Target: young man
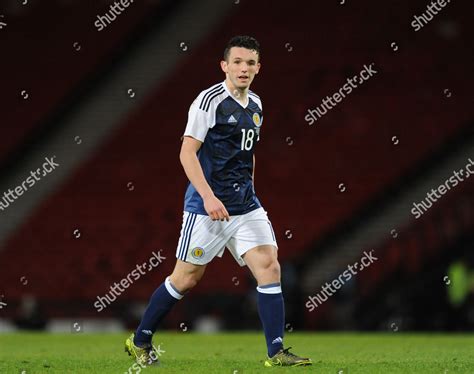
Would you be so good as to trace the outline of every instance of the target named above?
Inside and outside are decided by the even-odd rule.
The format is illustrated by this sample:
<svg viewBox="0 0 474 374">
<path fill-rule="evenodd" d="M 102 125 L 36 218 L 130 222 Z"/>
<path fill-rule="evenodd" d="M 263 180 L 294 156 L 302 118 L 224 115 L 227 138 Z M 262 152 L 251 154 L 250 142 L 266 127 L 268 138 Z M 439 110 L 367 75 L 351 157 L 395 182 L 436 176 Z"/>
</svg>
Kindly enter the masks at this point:
<svg viewBox="0 0 474 374">
<path fill-rule="evenodd" d="M 177 261 L 173 272 L 153 294 L 138 329 L 126 341 L 126 350 L 139 364 L 150 365 L 158 362 L 158 353 L 152 342 L 152 336 L 161 321 L 177 301 L 196 285 L 203 275 L 207 264 L 216 256 L 222 256 L 226 246 L 241 266 L 247 265 L 258 283 L 258 309 L 266 338 L 268 357 L 264 366 L 292 366 L 311 365 L 311 359 L 296 356 L 283 348 L 284 318 L 284 303 L 280 282 L 280 267 L 277 257 L 277 244 L 271 224 L 255 193 L 253 182 L 255 161 L 254 150 L 262 124 L 262 106 L 260 98 L 248 88 L 260 69 L 260 45 L 253 37 L 237 36 L 230 40 L 225 50 L 221 67 L 226 76 L 226 80 L 201 92 L 191 106 L 181 148 L 180 159 L 189 181 L 185 196 L 183 224 L 176 254 Z"/>
</svg>

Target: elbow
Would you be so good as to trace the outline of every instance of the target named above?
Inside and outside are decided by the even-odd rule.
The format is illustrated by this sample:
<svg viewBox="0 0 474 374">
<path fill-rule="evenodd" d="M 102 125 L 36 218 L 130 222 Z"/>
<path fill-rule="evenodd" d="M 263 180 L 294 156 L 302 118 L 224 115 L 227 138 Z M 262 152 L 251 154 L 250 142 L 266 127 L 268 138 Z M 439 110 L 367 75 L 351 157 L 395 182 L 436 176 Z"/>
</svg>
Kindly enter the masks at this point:
<svg viewBox="0 0 474 374">
<path fill-rule="evenodd" d="M 191 147 L 182 147 L 180 151 L 179 158 L 180 161 L 183 166 L 184 166 L 185 163 L 189 163 L 193 158 L 196 158 L 198 150 Z"/>
<path fill-rule="evenodd" d="M 187 160 L 189 160 L 189 156 L 192 154 L 190 152 L 185 150 L 181 150 L 180 154 L 179 155 L 180 164 L 184 166 Z"/>
</svg>

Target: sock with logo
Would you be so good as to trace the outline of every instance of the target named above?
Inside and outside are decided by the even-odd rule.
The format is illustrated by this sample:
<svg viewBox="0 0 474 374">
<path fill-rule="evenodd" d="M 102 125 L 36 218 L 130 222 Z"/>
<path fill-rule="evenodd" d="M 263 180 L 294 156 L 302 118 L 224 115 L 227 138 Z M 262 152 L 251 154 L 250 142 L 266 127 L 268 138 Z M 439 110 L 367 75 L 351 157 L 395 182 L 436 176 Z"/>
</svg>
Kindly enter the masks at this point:
<svg viewBox="0 0 474 374">
<path fill-rule="evenodd" d="M 267 344 L 268 356 L 271 357 L 275 355 L 279 350 L 283 348 L 283 338 L 285 317 L 284 302 L 280 283 L 274 283 L 257 287 L 258 295 L 258 308 L 259 314 L 263 327 Z"/>
<path fill-rule="evenodd" d="M 168 276 L 164 282 L 154 292 L 146 309 L 140 324 L 135 333 L 134 344 L 140 347 L 147 346 L 151 344 L 153 334 L 156 330 L 159 324 L 175 304 L 179 300 L 184 296 L 173 286 Z"/>
</svg>

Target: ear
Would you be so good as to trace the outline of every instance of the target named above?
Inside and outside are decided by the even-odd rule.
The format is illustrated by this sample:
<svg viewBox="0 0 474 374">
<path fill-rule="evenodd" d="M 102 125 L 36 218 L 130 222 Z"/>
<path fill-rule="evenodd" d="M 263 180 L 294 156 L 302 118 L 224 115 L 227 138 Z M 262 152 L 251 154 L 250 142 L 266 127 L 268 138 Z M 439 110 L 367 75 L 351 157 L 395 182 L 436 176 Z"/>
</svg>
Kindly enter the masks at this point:
<svg viewBox="0 0 474 374">
<path fill-rule="evenodd" d="M 261 66 L 261 64 L 259 63 L 257 63 L 256 68 L 255 74 L 257 75 L 259 73 Z"/>
<path fill-rule="evenodd" d="M 227 74 L 228 72 L 228 66 L 226 61 L 224 60 L 223 59 L 220 63 L 222 71 Z"/>
</svg>

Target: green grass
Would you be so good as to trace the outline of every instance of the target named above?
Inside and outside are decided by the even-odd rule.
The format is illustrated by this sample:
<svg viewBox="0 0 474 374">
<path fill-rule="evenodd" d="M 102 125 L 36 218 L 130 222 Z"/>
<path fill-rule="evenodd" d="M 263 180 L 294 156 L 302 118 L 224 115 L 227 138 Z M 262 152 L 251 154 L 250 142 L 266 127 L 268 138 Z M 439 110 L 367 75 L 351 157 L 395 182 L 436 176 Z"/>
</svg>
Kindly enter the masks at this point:
<svg viewBox="0 0 474 374">
<path fill-rule="evenodd" d="M 474 335 L 408 334 L 393 333 L 387 334 L 344 334 L 314 333 L 310 334 L 286 333 L 285 344 L 293 347 L 297 354 L 310 356 L 315 364 L 311 367 L 283 368 L 263 368 L 265 349 L 263 336 L 258 333 L 245 333 L 206 335 L 181 332 L 177 333 L 159 333 L 154 343 L 166 352 L 161 356 L 162 366 L 143 369 L 141 373 L 223 373 L 232 374 L 236 369 L 238 374 L 257 373 L 308 373 L 312 372 L 337 374 L 341 368 L 344 374 L 397 373 L 409 374 L 418 373 L 429 374 L 433 373 L 446 374 L 464 373 L 474 374 Z M 43 373 L 126 373 L 132 362 L 123 350 L 124 334 L 44 334 L 24 333 L 0 335 L 0 373 L 20 374 L 23 369 L 26 374 Z"/>
</svg>

